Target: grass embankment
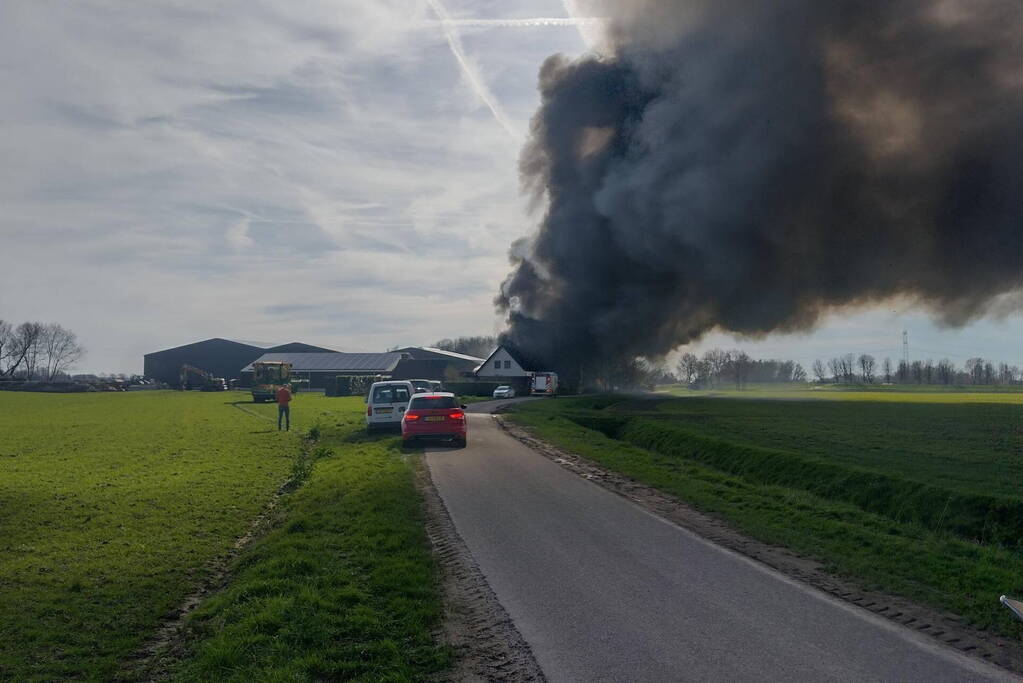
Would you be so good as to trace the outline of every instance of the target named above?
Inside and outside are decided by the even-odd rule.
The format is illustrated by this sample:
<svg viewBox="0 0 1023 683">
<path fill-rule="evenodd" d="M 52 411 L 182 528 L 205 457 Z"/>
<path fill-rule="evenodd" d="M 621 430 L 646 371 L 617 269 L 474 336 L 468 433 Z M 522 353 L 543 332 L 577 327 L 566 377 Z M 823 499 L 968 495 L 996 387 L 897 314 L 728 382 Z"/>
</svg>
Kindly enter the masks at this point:
<svg viewBox="0 0 1023 683">
<path fill-rule="evenodd" d="M 307 482 L 281 503 L 274 530 L 241 553 L 229 588 L 199 609 L 191 621 L 191 654 L 175 675 L 182 680 L 325 680 L 420 681 L 450 665 L 451 651 L 433 641 L 430 630 L 441 620 L 442 610 L 435 583 L 433 561 L 424 535 L 420 498 L 414 484 L 414 460 L 403 457 L 398 436 L 364 436 L 361 398 L 323 399 L 330 411 L 320 412 L 319 441 Z"/>
<path fill-rule="evenodd" d="M 1009 403 L 978 403 L 969 395 L 939 403 L 927 401 L 928 394 L 913 394 L 898 401 L 785 401 L 699 398 L 638 401 L 610 397 L 540 402 L 520 405 L 512 417 L 552 442 L 692 503 L 696 507 L 724 518 L 748 534 L 822 560 L 832 571 L 855 577 L 869 586 L 896 593 L 963 615 L 977 625 L 1009 634 L 1020 634 L 1019 627 L 996 601 L 1001 593 L 1023 593 L 1023 497 L 1020 486 L 1023 481 L 1023 405 L 1013 396 L 1003 396 Z"/>
<path fill-rule="evenodd" d="M 0 652 L 0 680 L 105 680 L 127 676 L 126 659 L 154 635 L 163 618 L 200 584 L 210 566 L 244 533 L 284 481 L 305 478 L 305 486 L 283 497 L 273 517 L 274 529 L 239 556 L 229 590 L 203 606 L 193 622 L 191 654 L 176 673 L 183 679 L 361 678 L 376 680 L 420 680 L 446 663 L 448 653 L 430 642 L 428 630 L 438 619 L 439 608 L 413 480 L 413 460 L 399 456 L 395 436 L 366 440 L 361 434 L 362 401 L 300 394 L 294 402 L 292 432 L 277 432 L 275 405 L 252 405 L 243 393 L 156 392 L 50 395 L 0 393 Z M 322 457 L 314 464 L 299 458 L 302 434 L 319 433 Z"/>
<path fill-rule="evenodd" d="M 0 678 L 11 680 L 52 680 L 76 677 L 100 679 L 112 677 L 122 658 L 131 653 L 202 577 L 203 568 L 241 536 L 287 476 L 299 445 L 297 436 L 269 431 L 270 425 L 230 406 L 230 394 L 158 392 L 52 395 L 0 392 L 0 591 Z"/>
</svg>

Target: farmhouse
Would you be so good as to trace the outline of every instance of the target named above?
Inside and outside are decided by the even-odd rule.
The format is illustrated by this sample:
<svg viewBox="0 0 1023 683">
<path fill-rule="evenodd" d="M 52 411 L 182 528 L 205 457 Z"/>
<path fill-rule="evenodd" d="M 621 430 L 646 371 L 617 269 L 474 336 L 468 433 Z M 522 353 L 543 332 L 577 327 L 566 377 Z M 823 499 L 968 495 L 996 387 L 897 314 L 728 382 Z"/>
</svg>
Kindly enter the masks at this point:
<svg viewBox="0 0 1023 683">
<path fill-rule="evenodd" d="M 528 392 L 530 378 L 534 373 L 541 370 L 538 366 L 509 345 L 500 345 L 474 370 L 475 377 L 480 381 L 511 385 L 519 392 Z"/>
<path fill-rule="evenodd" d="M 176 386 L 179 381 L 182 365 L 190 365 L 212 373 L 212 375 L 230 380 L 240 378 L 242 367 L 268 352 L 329 352 L 333 350 L 296 342 L 281 345 L 263 344 L 237 341 L 220 338 L 213 338 L 144 355 L 144 376 Z"/>
</svg>

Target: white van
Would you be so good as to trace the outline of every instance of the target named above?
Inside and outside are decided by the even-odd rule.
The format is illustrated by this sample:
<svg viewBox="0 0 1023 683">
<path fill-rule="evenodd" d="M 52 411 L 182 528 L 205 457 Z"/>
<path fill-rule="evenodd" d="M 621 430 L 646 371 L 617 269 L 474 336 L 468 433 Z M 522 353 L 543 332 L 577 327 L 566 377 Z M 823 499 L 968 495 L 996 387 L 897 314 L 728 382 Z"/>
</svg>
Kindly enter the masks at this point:
<svg viewBox="0 0 1023 683">
<path fill-rule="evenodd" d="M 366 414 L 367 431 L 371 432 L 377 429 L 390 428 L 400 429 L 401 421 L 411 397 L 414 392 L 412 383 L 408 381 L 386 381 L 373 383 L 366 398 L 367 407 Z"/>
</svg>

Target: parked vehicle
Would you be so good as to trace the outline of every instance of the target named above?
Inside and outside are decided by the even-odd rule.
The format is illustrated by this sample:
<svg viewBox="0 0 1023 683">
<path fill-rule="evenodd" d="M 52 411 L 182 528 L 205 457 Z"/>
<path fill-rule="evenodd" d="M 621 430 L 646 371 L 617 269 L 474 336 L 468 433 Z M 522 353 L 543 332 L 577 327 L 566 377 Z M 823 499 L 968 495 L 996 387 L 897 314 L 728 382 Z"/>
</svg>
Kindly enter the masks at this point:
<svg viewBox="0 0 1023 683">
<path fill-rule="evenodd" d="M 370 388 L 366 400 L 367 405 L 366 416 L 367 431 L 371 432 L 379 429 L 400 427 L 403 416 L 414 393 L 412 382 L 404 380 L 393 380 L 373 383 Z"/>
<path fill-rule="evenodd" d="M 558 375 L 553 372 L 535 372 L 531 379 L 530 394 L 535 396 L 536 395 L 556 397 L 558 386 Z"/>
<path fill-rule="evenodd" d="M 441 392 L 445 391 L 442 381 L 432 381 L 431 379 L 430 383 L 431 391 L 434 392 Z"/>
<path fill-rule="evenodd" d="M 503 385 L 496 388 L 493 393 L 493 398 L 511 398 L 516 396 L 514 388 L 508 385 Z"/>
<path fill-rule="evenodd" d="M 455 445 L 464 447 L 467 442 L 467 424 L 464 405 L 460 405 L 454 394 L 447 392 L 433 392 L 413 395 L 401 423 L 403 445 L 407 445 L 416 440 L 452 441 Z"/>
<path fill-rule="evenodd" d="M 412 379 L 408 382 L 411 382 L 414 390 L 413 393 L 428 393 L 434 391 L 432 380 L 420 379 Z"/>
<path fill-rule="evenodd" d="M 283 385 L 291 383 L 292 363 L 277 361 L 253 362 L 253 386 L 251 392 L 254 402 L 258 403 L 274 400 L 278 389 Z"/>
</svg>

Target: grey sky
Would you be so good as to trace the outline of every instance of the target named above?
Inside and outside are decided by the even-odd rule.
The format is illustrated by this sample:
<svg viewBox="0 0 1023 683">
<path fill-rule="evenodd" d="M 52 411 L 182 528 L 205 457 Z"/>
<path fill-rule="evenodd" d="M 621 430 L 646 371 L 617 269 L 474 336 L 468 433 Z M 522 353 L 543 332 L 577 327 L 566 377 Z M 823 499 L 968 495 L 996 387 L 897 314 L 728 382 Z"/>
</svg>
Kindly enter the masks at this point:
<svg viewBox="0 0 1023 683">
<path fill-rule="evenodd" d="M 437 1 L 238 0 L 213 3 L 14 0 L 0 4 L 0 233 L 4 243 L 0 278 L 0 319 L 57 321 L 76 331 L 89 351 L 81 370 L 139 372 L 143 353 L 211 336 L 274 341 L 299 340 L 354 352 L 499 330 L 491 301 L 507 270 L 507 248 L 536 224 L 519 193 L 516 163 L 520 141 L 537 102 L 535 83 L 539 64 L 552 52 L 581 53 L 592 26 L 462 23 L 454 29 L 461 65 L 432 7 Z M 741 344 L 753 354 L 792 357 L 809 364 L 815 357 L 888 348 L 897 357 L 901 331 L 907 325 L 913 345 L 959 361 L 978 354 L 1023 365 L 1020 316 L 942 332 L 905 304 L 834 317 L 814 335 Z M 572 2 L 537 0 L 518 2 L 451 0 L 441 5 L 456 20 L 563 18 Z M 732 339 L 710 339 L 709 343 L 737 346 Z"/>
</svg>

